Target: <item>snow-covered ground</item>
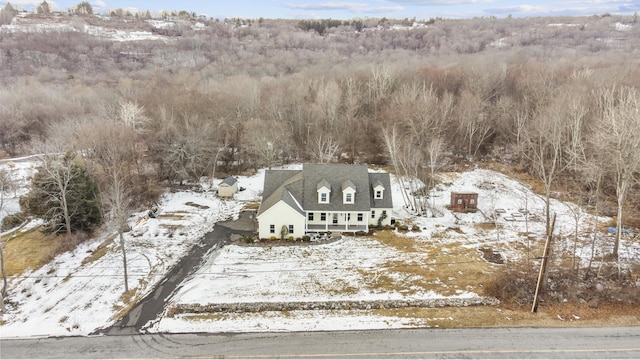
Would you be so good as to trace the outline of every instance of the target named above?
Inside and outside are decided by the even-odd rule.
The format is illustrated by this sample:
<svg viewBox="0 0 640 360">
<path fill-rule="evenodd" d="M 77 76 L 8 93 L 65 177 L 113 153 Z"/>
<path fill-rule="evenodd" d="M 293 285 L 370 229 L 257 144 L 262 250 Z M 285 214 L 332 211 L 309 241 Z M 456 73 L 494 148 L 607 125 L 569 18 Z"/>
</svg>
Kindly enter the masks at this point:
<svg viewBox="0 0 640 360">
<path fill-rule="evenodd" d="M 168 308 L 176 304 L 348 300 L 430 299 L 452 297 L 476 297 L 473 288 L 454 289 L 446 294 L 435 291 L 383 291 L 367 286 L 370 279 L 362 273 L 375 273 L 375 269 L 389 262 L 428 263 L 434 254 L 400 251 L 372 237 L 344 237 L 339 241 L 290 246 L 247 246 L 243 244 L 229 245 L 219 250 L 168 299 Z M 122 296 L 124 289 L 122 260 L 112 234 L 105 234 L 83 244 L 74 251 L 60 255 L 41 269 L 29 270 L 9 282 L 8 311 L 1 316 L 0 337 L 86 335 L 115 322 L 121 308 L 126 305 Z M 443 182 L 433 193 L 433 206 L 443 212 L 441 217 L 418 217 L 404 205 L 399 180 L 392 176 L 395 212 L 393 216 L 404 224 L 410 224 L 417 229 L 400 235 L 423 243 L 434 242 L 473 248 L 486 244 L 496 247 L 510 260 L 521 255 L 514 243 L 526 243 L 525 228 L 538 239 L 544 238 L 543 200 L 525 186 L 499 173 L 477 169 L 463 173 L 442 175 Z M 136 288 L 136 298 L 144 296 L 198 239 L 213 228 L 219 220 L 237 217 L 243 207 L 260 199 L 264 169 L 252 176 L 239 176 L 239 185 L 247 189 L 238 193 L 233 200 L 222 200 L 207 192 L 185 191 L 165 194 L 161 202 L 160 216 L 136 227 L 126 235 L 128 254 L 130 288 Z M 148 332 L 181 332 L 192 331 L 215 332 L 343 330 L 352 329 L 424 327 L 426 320 L 377 315 L 370 311 L 292 311 L 285 314 L 276 312 L 226 314 L 200 318 L 181 315 L 165 316 L 151 323 Z M 451 191 L 471 191 L 479 193 L 479 212 L 471 214 L 454 214 L 446 209 Z M 553 200 L 552 211 L 557 214 L 556 236 L 570 238 L 575 228 L 575 218 L 570 210 L 573 206 Z M 6 162 L 0 164 L 15 176 L 30 177 L 34 171 L 34 162 L 22 161 L 9 168 Z M 620 246 L 622 259 L 639 259 L 640 244 L 626 241 Z M 579 224 L 584 237 L 593 232 L 592 217 L 581 213 Z M 487 223 L 496 210 L 503 211 L 497 220 L 498 228 L 478 227 L 477 223 Z M 578 246 L 577 253 L 585 260 L 591 255 L 591 245 L 586 242 Z M 604 233 L 596 249 L 600 252 L 607 240 Z M 17 211 L 15 198 L 7 208 L 10 212 Z M 142 213 L 131 216 L 132 225 Z M 27 190 L 24 186 L 14 194 L 19 195 Z M 525 212 L 530 213 L 529 221 L 524 221 Z M 98 251 L 101 246 L 108 248 L 106 252 Z M 287 168 L 302 168 L 295 164 Z"/>
<path fill-rule="evenodd" d="M 150 31 L 120 30 L 110 28 L 79 23 L 72 23 L 71 21 L 63 22 L 40 23 L 18 18 L 11 25 L 0 25 L 0 33 L 4 32 L 9 33 L 53 33 L 82 32 L 97 37 L 110 40 L 122 42 L 131 41 L 155 40 L 168 41 L 167 37 L 154 34 Z M 156 28 L 164 28 L 171 27 L 165 22 L 158 21 L 150 24 Z"/>
</svg>

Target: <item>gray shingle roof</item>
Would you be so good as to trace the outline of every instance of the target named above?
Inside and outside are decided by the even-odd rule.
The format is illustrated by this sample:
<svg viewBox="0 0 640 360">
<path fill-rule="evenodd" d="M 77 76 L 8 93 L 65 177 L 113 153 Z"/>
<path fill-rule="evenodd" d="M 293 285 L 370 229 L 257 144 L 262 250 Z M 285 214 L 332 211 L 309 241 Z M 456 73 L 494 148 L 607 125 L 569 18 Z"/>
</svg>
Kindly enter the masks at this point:
<svg viewBox="0 0 640 360">
<path fill-rule="evenodd" d="M 235 184 L 237 181 L 236 177 L 230 176 L 226 178 L 221 182 L 221 185 L 227 185 L 231 186 Z"/>
<path fill-rule="evenodd" d="M 327 180 L 323 179 L 318 183 L 317 188 L 317 190 L 319 190 L 324 187 L 325 188 L 329 189 L 330 192 L 331 190 L 331 185 Z"/>
<path fill-rule="evenodd" d="M 298 170 L 266 170 L 263 193 L 263 199 L 258 210 L 258 216 L 281 200 L 288 204 L 303 214 L 305 213 L 300 209 L 292 198 L 293 197 L 300 199 L 302 195 L 302 171 Z"/>
<path fill-rule="evenodd" d="M 354 190 L 356 190 L 356 187 L 354 183 L 350 180 L 345 180 L 342 184 L 342 190 L 344 191 L 346 189 L 350 188 Z"/>
<path fill-rule="evenodd" d="M 281 200 L 285 202 L 301 213 L 305 211 L 325 212 L 334 211 L 369 211 L 373 208 L 392 208 L 392 200 L 389 173 L 369 173 L 367 165 L 333 164 L 303 164 L 303 171 L 295 170 L 268 170 L 265 174 L 265 178 L 263 194 L 263 200 L 258 211 L 258 216 Z M 327 186 L 332 189 L 329 200 L 329 204 L 319 204 L 317 190 L 323 186 Z M 344 204 L 342 191 L 336 189 L 345 189 L 351 187 L 357 189 L 354 204 Z M 373 184 L 378 182 L 385 188 L 382 200 L 373 199 Z M 302 209 L 296 204 L 296 200 L 301 205 Z"/>
<path fill-rule="evenodd" d="M 369 211 L 371 207 L 369 196 L 363 196 L 366 192 L 356 193 L 354 204 L 343 204 L 342 184 L 346 181 L 351 181 L 354 186 L 363 190 L 367 188 L 369 183 L 368 175 L 368 167 L 364 165 L 336 164 L 303 164 L 303 175 L 305 184 L 316 184 L 325 179 L 331 186 L 331 191 L 328 204 L 319 204 L 317 200 L 317 191 L 304 191 L 303 195 L 302 204 L 306 211 Z"/>
<path fill-rule="evenodd" d="M 373 185 L 370 189 L 372 202 L 372 208 L 393 208 L 392 197 L 391 190 L 390 177 L 388 173 L 369 173 L 369 177 L 370 181 Z M 381 184 L 384 188 L 383 195 L 383 199 L 374 199 L 373 188 L 379 184 Z"/>
</svg>

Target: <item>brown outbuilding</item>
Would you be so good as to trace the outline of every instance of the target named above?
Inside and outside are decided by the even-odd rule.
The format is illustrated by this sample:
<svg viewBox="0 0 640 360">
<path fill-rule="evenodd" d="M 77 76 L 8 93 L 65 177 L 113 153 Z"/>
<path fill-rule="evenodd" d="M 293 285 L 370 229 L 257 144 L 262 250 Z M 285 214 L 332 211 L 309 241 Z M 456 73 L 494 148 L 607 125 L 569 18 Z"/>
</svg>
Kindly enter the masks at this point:
<svg viewBox="0 0 640 360">
<path fill-rule="evenodd" d="M 470 192 L 452 192 L 451 194 L 450 207 L 452 211 L 457 212 L 475 212 L 477 209 L 478 193 Z"/>
</svg>

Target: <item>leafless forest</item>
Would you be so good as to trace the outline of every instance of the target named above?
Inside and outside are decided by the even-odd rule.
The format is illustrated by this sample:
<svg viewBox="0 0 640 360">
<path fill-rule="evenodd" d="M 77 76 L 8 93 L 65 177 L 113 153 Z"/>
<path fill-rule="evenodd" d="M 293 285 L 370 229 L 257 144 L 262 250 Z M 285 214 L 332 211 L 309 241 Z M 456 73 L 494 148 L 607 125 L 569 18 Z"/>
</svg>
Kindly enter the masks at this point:
<svg viewBox="0 0 640 360">
<path fill-rule="evenodd" d="M 408 20 L 370 19 L 347 21 L 301 21 L 258 19 L 193 19 L 187 11 L 157 19 L 116 12 L 110 17 L 61 14 L 33 14 L 9 17 L 6 8 L 1 19 L 5 24 L 23 25 L 23 31 L 4 26 L 0 34 L 0 143 L 3 158 L 48 151 L 82 150 L 92 160 L 88 168 L 100 178 L 117 171 L 137 196 L 152 198 L 162 182 L 188 183 L 213 174 L 220 176 L 291 161 L 334 161 L 382 164 L 429 181 L 433 172 L 457 164 L 491 160 L 513 164 L 540 180 L 547 197 L 560 182 L 570 185 L 585 203 L 595 206 L 600 194 L 614 203 L 599 210 L 623 220 L 625 210 L 638 211 L 637 180 L 640 167 L 640 90 L 640 27 L 635 16 L 604 15 L 588 17 L 497 18 Z M 116 30 L 122 33 L 149 32 L 155 39 L 123 41 L 103 36 L 86 29 Z M 159 20 L 170 25 L 157 26 Z"/>
</svg>

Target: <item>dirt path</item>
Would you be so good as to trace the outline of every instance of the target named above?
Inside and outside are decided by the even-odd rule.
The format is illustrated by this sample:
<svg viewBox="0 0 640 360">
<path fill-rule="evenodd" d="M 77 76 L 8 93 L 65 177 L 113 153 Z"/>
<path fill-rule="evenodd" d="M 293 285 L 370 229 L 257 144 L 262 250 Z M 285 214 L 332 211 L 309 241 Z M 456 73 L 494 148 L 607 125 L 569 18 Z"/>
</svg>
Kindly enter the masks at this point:
<svg viewBox="0 0 640 360">
<path fill-rule="evenodd" d="M 253 216 L 255 212 L 243 212 L 238 220 L 217 223 L 212 231 L 206 235 L 190 249 L 189 253 L 178 262 L 165 276 L 158 284 L 155 289 L 137 304 L 119 321 L 110 327 L 96 331 L 94 334 L 117 335 L 124 335 L 139 334 L 148 323 L 159 318 L 163 312 L 167 301 L 180 285 L 184 279 L 197 270 L 208 258 L 214 251 L 230 243 L 233 234 L 248 235 L 254 232 Z"/>
</svg>

